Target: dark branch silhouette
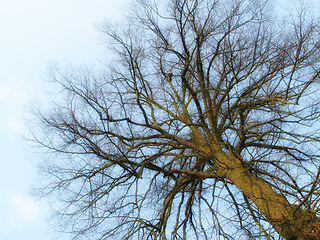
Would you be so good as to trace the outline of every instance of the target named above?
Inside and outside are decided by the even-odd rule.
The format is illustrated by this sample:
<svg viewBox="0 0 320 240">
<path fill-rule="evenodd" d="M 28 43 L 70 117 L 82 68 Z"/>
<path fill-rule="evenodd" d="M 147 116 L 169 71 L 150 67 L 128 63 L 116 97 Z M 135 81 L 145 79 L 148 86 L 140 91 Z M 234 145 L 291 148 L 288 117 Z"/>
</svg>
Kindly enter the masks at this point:
<svg viewBox="0 0 320 240">
<path fill-rule="evenodd" d="M 101 27 L 117 57 L 103 74 L 82 70 L 64 71 L 56 69 L 52 77 L 62 88 L 66 101 L 56 105 L 52 111 L 38 110 L 38 115 L 42 131 L 35 133 L 35 140 L 54 153 L 45 164 L 49 177 L 43 192 L 57 193 L 65 208 L 60 211 L 65 230 L 72 232 L 76 238 L 103 239 L 284 239 L 291 240 L 320 239 L 320 188 L 319 75 L 320 69 L 319 22 L 302 11 L 283 20 L 274 17 L 269 1 L 223 0 L 169 0 L 157 5 L 151 1 L 140 0 L 134 15 L 117 30 L 106 25 Z"/>
</svg>

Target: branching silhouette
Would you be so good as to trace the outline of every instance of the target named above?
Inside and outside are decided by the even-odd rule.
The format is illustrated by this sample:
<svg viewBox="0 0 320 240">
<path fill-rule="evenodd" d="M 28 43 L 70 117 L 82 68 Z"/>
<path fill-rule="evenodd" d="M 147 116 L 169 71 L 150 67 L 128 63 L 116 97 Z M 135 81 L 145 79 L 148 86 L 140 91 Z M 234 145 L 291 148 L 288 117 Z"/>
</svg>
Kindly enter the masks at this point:
<svg viewBox="0 0 320 240">
<path fill-rule="evenodd" d="M 44 165 L 50 177 L 43 191 L 47 193 L 59 193 L 64 209 L 60 212 L 65 228 L 73 233 L 75 238 L 106 239 L 280 239 L 295 240 L 320 239 L 320 212 L 319 99 L 320 43 L 319 22 L 303 10 L 283 20 L 274 16 L 271 4 L 267 1 L 245 0 L 175 0 L 163 1 L 157 5 L 154 1 L 140 0 L 134 14 L 119 29 L 102 24 L 101 31 L 108 36 L 108 44 L 117 56 L 102 74 L 82 69 L 54 70 L 53 79 L 62 87 L 65 100 L 55 105 L 52 111 L 39 110 L 37 114 L 42 131 L 34 133 L 35 139 L 53 153 Z"/>
</svg>

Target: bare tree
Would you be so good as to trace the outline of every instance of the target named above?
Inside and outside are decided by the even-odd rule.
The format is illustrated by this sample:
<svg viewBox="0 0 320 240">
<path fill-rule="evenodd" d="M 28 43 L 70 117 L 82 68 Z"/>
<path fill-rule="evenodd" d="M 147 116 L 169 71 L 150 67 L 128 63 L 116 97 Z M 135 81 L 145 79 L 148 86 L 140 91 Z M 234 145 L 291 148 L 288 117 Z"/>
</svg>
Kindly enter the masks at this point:
<svg viewBox="0 0 320 240">
<path fill-rule="evenodd" d="M 44 164 L 50 178 L 43 190 L 47 193 L 57 193 L 64 207 L 60 212 L 65 228 L 73 233 L 76 239 L 83 237 L 103 239 L 282 239 L 293 240 L 320 239 L 320 167 L 319 96 L 320 46 L 319 23 L 304 10 L 293 13 L 283 21 L 274 16 L 272 6 L 268 1 L 244 0 L 169 0 L 157 5 L 154 1 L 140 0 L 134 15 L 118 29 L 104 25 L 101 29 L 108 37 L 108 44 L 117 55 L 102 74 L 83 69 L 55 70 L 53 78 L 62 87 L 65 98 L 51 111 L 37 111 L 42 131 L 35 134 L 35 139 L 53 153 Z"/>
</svg>

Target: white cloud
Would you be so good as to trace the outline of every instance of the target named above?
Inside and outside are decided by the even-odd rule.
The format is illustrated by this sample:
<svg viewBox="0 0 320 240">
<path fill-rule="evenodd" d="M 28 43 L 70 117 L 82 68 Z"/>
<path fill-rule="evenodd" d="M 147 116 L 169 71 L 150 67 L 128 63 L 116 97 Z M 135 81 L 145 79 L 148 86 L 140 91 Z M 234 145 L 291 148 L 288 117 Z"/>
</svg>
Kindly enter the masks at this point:
<svg viewBox="0 0 320 240">
<path fill-rule="evenodd" d="M 32 88 L 25 83 L 20 80 L 16 79 L 15 80 L 13 76 L 9 81 L 0 83 L 0 112 L 2 116 L 0 120 L 1 126 L 6 132 L 7 129 L 11 133 L 21 133 L 24 127 L 23 121 L 23 117 L 25 114 L 25 106 L 29 99 L 30 100 L 32 96 L 30 95 Z"/>
<path fill-rule="evenodd" d="M 7 193 L 2 194 L 0 202 L 0 233 L 6 233 L 16 231 L 27 226 L 32 226 L 37 222 L 42 220 L 43 216 L 43 210 L 41 204 L 30 197 L 22 195 L 15 193 Z"/>
<path fill-rule="evenodd" d="M 5 101 L 5 103 L 10 102 L 10 104 L 19 105 L 24 104 L 26 100 L 30 97 L 28 93 L 30 92 L 30 86 L 29 86 L 18 77 L 20 76 L 14 76 L 10 75 L 12 76 L 4 76 L 7 78 L 6 81 L 1 83 L 0 86 L 0 99 Z"/>
<path fill-rule="evenodd" d="M 12 208 L 12 210 L 15 216 L 21 220 L 32 221 L 36 219 L 39 213 L 40 209 L 40 204 L 35 201 L 30 197 L 21 196 L 16 194 L 10 194 L 8 200 L 9 200 L 9 204 Z"/>
</svg>

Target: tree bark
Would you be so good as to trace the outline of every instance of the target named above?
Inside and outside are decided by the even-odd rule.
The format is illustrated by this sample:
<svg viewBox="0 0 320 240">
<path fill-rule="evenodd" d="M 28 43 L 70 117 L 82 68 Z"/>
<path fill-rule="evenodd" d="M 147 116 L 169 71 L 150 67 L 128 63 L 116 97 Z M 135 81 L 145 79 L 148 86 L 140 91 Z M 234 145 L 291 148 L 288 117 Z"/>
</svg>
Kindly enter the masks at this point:
<svg viewBox="0 0 320 240">
<path fill-rule="evenodd" d="M 219 168 L 218 172 L 232 182 L 236 186 L 250 199 L 251 199 L 264 215 L 277 232 L 287 240 L 320 240 L 320 219 L 318 218 L 312 213 L 306 210 L 297 209 L 297 205 L 289 203 L 287 199 L 282 194 L 277 192 L 266 182 L 262 179 L 252 174 L 243 166 L 238 158 L 230 156 L 221 150 L 219 151 L 215 150 L 215 156 L 219 161 Z"/>
</svg>

